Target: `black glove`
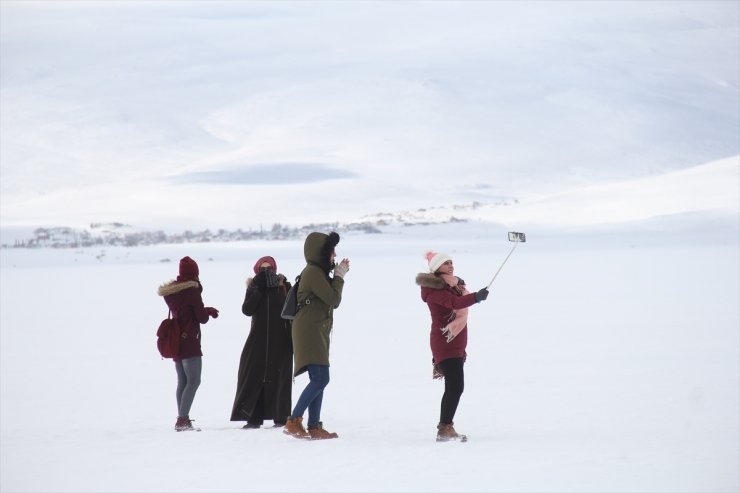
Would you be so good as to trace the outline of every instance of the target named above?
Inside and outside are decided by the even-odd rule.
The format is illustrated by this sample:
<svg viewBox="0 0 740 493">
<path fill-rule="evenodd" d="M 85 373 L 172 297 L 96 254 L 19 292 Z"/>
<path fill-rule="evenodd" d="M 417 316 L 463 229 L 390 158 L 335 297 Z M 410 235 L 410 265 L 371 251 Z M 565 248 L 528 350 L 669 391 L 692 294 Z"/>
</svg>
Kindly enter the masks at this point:
<svg viewBox="0 0 740 493">
<path fill-rule="evenodd" d="M 269 288 L 273 288 L 278 286 L 279 284 L 279 278 L 278 274 L 268 270 L 269 271 L 265 271 L 266 285 Z"/>
<path fill-rule="evenodd" d="M 482 289 L 475 293 L 475 298 L 478 303 L 482 301 L 487 299 L 489 292 L 487 288 L 482 288 Z"/>
<path fill-rule="evenodd" d="M 253 282 L 258 288 L 262 290 L 266 289 L 267 285 L 267 280 L 266 273 L 265 271 L 261 271 L 254 277 Z"/>
</svg>

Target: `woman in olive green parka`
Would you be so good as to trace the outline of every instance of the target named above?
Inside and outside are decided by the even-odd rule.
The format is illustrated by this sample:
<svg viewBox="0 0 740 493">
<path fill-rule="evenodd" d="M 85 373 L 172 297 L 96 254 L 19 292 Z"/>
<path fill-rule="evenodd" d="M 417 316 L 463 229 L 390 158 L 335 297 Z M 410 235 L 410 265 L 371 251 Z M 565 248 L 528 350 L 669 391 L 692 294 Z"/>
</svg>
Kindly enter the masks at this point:
<svg viewBox="0 0 740 493">
<path fill-rule="evenodd" d="M 341 238 L 334 232 L 328 234 L 313 232 L 308 235 L 304 244 L 304 254 L 307 264 L 301 274 L 297 295 L 299 309 L 292 323 L 292 337 L 294 349 L 294 377 L 308 371 L 310 381 L 299 398 L 292 413 L 285 426 L 284 433 L 300 438 L 311 438 L 316 439 L 337 438 L 337 434 L 324 431 L 320 417 L 324 389 L 329 382 L 329 355 L 330 335 L 333 324 L 333 310 L 337 308 L 341 301 L 345 275 L 349 270 L 349 260 L 345 258 L 337 265 L 334 261 L 336 255 L 335 248 Z M 303 427 L 302 420 L 307 408 L 309 414 L 308 431 Z"/>
</svg>

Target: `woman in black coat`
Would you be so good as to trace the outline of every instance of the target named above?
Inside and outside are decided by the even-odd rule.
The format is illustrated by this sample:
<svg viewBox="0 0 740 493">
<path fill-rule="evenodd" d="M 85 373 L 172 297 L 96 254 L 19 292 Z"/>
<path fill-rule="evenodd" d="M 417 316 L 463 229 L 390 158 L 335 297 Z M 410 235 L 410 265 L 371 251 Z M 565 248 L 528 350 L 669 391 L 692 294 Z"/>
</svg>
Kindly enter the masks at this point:
<svg viewBox="0 0 740 493">
<path fill-rule="evenodd" d="M 277 267 L 274 258 L 266 256 L 259 259 L 254 266 L 255 277 L 247 280 L 247 290 L 242 308 L 242 312 L 251 318 L 251 330 L 242 351 L 239 368 L 236 394 L 230 421 L 247 421 L 246 429 L 259 428 L 266 419 L 272 419 L 275 426 L 283 426 L 291 411 L 292 367 L 293 348 L 291 337 L 291 322 L 280 317 L 286 295 L 291 286 L 282 274 L 277 274 Z"/>
</svg>

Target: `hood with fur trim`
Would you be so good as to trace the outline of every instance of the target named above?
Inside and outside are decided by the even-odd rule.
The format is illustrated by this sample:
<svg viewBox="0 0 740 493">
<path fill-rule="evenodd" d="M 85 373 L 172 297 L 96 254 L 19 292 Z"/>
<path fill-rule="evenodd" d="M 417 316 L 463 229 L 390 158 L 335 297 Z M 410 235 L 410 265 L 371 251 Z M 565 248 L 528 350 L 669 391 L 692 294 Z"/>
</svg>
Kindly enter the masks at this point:
<svg viewBox="0 0 740 493">
<path fill-rule="evenodd" d="M 182 282 L 176 281 L 170 281 L 159 286 L 157 293 L 160 296 L 168 296 L 190 288 L 199 288 L 201 284 L 197 281 L 190 280 Z"/>
<path fill-rule="evenodd" d="M 444 289 L 446 286 L 446 282 L 442 278 L 437 275 L 433 273 L 419 273 L 416 277 L 416 284 L 422 287 L 430 288 L 435 289 Z M 465 285 L 466 283 L 462 278 L 455 276 L 458 281 L 458 285 Z"/>
<path fill-rule="evenodd" d="M 336 232 L 332 232 L 328 235 L 320 232 L 312 232 L 307 237 L 304 243 L 304 256 L 307 263 L 317 265 L 328 275 L 333 268 L 330 258 L 331 254 L 340 241 L 340 236 Z"/>
<path fill-rule="evenodd" d="M 459 288 L 451 288 L 443 278 L 433 273 L 419 273 L 416 277 L 416 284 L 421 287 L 421 294 L 422 300 L 426 302 L 428 295 L 434 290 L 453 290 Z M 457 285 L 460 286 L 465 287 L 465 281 L 459 277 L 455 276 L 457 280 Z"/>
<path fill-rule="evenodd" d="M 445 281 L 440 277 L 432 273 L 419 273 L 416 277 L 416 284 L 423 287 L 434 289 L 444 289 L 447 285 Z"/>
</svg>

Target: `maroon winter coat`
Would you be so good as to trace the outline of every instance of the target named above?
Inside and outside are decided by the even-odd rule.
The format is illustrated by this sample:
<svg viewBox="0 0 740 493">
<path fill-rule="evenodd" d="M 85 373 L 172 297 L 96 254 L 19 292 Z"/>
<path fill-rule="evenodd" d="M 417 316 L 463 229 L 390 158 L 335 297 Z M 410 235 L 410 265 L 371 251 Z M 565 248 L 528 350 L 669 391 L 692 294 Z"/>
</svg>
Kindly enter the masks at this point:
<svg viewBox="0 0 740 493">
<path fill-rule="evenodd" d="M 201 295 L 202 286 L 198 281 L 192 280 L 186 281 L 173 281 L 159 287 L 158 294 L 163 297 L 167 305 L 172 312 L 172 316 L 178 320 L 183 336 L 180 347 L 180 356 L 173 359 L 176 361 L 193 357 L 202 356 L 200 324 L 205 324 L 210 318 L 204 306 Z"/>
<path fill-rule="evenodd" d="M 452 358 L 465 358 L 467 342 L 467 325 L 449 344 L 441 329 L 446 326 L 449 322 L 452 311 L 468 307 L 476 303 L 475 293 L 460 295 L 447 284 L 442 278 L 430 273 L 419 273 L 416 278 L 416 282 L 421 288 L 421 299 L 428 305 L 432 319 L 430 337 L 430 343 L 435 365 L 447 359 Z M 463 281 L 458 278 L 459 284 L 464 285 Z"/>
</svg>

